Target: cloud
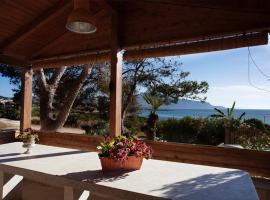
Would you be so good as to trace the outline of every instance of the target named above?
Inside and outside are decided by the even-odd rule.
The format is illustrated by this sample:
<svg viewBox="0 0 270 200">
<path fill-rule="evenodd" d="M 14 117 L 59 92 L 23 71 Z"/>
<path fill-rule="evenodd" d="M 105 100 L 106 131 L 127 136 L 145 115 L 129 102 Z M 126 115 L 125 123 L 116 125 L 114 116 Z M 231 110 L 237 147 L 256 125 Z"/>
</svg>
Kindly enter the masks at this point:
<svg viewBox="0 0 270 200">
<path fill-rule="evenodd" d="M 207 95 L 207 101 L 214 105 L 220 105 L 222 106 L 229 107 L 232 105 L 233 101 L 236 101 L 236 107 L 238 108 L 255 109 L 270 109 L 270 91 L 270 86 L 266 86 L 264 85 L 258 86 L 259 88 L 268 89 L 269 91 L 269 92 L 260 90 L 248 85 L 229 85 L 231 86 L 226 86 L 210 87 L 208 92 Z"/>
</svg>

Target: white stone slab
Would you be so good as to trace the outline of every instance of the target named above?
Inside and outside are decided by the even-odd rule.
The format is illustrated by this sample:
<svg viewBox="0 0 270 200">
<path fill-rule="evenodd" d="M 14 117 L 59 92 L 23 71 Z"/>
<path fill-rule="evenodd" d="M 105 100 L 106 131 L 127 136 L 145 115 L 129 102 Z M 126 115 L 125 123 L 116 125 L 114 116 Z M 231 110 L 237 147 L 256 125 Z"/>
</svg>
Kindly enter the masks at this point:
<svg viewBox="0 0 270 200">
<path fill-rule="evenodd" d="M 20 154 L 26 150 L 22 148 L 22 143 L 18 142 L 0 145 L 0 170 L 11 172 L 24 176 L 53 184 L 61 184 L 79 187 L 94 186 L 93 189 L 97 186 L 105 186 L 109 187 L 107 192 L 111 192 L 110 188 L 114 188 L 146 195 L 150 195 L 154 197 L 162 197 L 167 199 L 180 200 L 256 200 L 259 199 L 249 174 L 240 170 L 214 167 L 155 160 L 145 160 L 141 170 L 131 172 L 119 173 L 102 173 L 100 164 L 97 153 L 93 152 L 85 152 L 77 150 L 43 145 L 37 145 L 33 150 L 33 154 L 30 155 Z"/>
</svg>

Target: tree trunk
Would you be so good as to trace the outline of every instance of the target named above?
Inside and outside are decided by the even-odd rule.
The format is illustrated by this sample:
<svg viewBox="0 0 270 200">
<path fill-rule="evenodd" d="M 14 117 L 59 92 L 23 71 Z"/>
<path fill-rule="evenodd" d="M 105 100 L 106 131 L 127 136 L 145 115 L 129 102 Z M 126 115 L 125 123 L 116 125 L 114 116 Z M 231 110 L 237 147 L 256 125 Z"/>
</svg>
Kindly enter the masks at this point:
<svg viewBox="0 0 270 200">
<path fill-rule="evenodd" d="M 133 86 L 132 85 L 131 89 L 127 95 L 127 97 L 124 101 L 122 105 L 122 109 L 121 124 L 121 129 L 122 133 L 125 133 L 124 130 L 125 132 L 125 128 L 124 123 L 127 112 L 127 110 L 129 106 L 133 99 L 135 90 L 136 90 L 136 81 Z"/>
<path fill-rule="evenodd" d="M 148 125 L 147 138 L 148 140 L 152 140 L 154 141 L 156 137 L 157 123 L 158 117 L 159 116 L 153 113 L 152 112 L 149 116 L 147 123 Z"/>
<path fill-rule="evenodd" d="M 122 108 L 122 112 L 121 123 L 121 131 L 124 135 L 125 134 L 125 130 L 124 121 L 126 116 L 126 112 L 127 108 L 123 109 Z"/>
<path fill-rule="evenodd" d="M 67 92 L 67 95 L 63 102 L 62 106 L 57 109 L 58 114 L 53 114 L 53 106 L 52 106 L 56 90 L 58 87 L 61 78 L 65 72 L 65 68 L 61 68 L 57 70 L 49 81 L 46 80 L 44 73 L 42 69 L 35 72 L 37 76 L 38 81 L 40 96 L 40 122 L 42 131 L 53 132 L 61 129 L 64 125 L 67 119 L 74 102 L 83 84 L 91 72 L 92 68 L 92 65 L 85 65 L 82 70 L 81 74 L 77 79 L 73 81 L 71 86 Z"/>
</svg>

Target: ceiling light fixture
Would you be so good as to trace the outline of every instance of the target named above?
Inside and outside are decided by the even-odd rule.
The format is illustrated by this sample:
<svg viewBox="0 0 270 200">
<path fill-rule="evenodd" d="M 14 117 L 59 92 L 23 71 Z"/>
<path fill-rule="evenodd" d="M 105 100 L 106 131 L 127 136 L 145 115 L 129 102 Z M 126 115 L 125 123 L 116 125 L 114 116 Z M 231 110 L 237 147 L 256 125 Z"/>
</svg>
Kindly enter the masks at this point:
<svg viewBox="0 0 270 200">
<path fill-rule="evenodd" d="M 70 31 L 75 33 L 84 34 L 88 34 L 96 32 L 97 28 L 95 25 L 93 18 L 90 13 L 89 0 L 74 0 L 74 9 L 70 14 L 68 17 L 66 25 L 66 28 Z"/>
</svg>

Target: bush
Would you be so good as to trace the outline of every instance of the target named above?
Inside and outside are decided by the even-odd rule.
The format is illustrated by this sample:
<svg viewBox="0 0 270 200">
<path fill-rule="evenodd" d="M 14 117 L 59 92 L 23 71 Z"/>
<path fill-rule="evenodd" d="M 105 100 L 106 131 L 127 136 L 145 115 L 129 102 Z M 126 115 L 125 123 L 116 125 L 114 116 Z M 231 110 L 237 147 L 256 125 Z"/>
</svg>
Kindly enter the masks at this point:
<svg viewBox="0 0 270 200">
<path fill-rule="evenodd" d="M 260 120 L 255 118 L 252 118 L 244 120 L 244 123 L 251 126 L 252 127 L 256 128 L 260 130 L 265 130 L 266 128 L 265 124 Z"/>
<path fill-rule="evenodd" d="M 203 119 L 199 118 L 197 119 L 189 117 L 185 117 L 185 118 L 179 120 L 177 119 L 170 119 L 158 122 L 157 135 L 157 137 L 162 138 L 160 139 L 168 141 L 172 142 L 189 143 L 197 143 L 198 133 L 199 135 L 201 128 L 202 130 L 203 123 Z"/>
<path fill-rule="evenodd" d="M 40 121 L 39 117 L 32 117 L 32 121 L 31 119 L 32 124 L 36 125 L 40 125 Z"/>
<path fill-rule="evenodd" d="M 141 117 L 135 115 L 133 116 L 127 116 L 125 119 L 125 123 L 124 121 L 125 127 L 125 133 L 132 134 L 132 135 L 136 135 L 138 133 L 143 131 L 144 126 L 146 126 L 146 122 L 147 118 Z"/>
<path fill-rule="evenodd" d="M 80 118 L 78 114 L 74 113 L 70 113 L 70 115 L 69 115 L 65 124 L 66 125 L 70 127 L 78 127 L 78 122 Z"/>
<path fill-rule="evenodd" d="M 109 123 L 106 121 L 100 120 L 95 122 L 93 121 L 92 123 L 81 125 L 81 127 L 84 131 L 85 129 L 86 134 L 93 135 L 105 135 L 109 133 Z"/>
<path fill-rule="evenodd" d="M 201 144 L 212 145 L 217 145 L 224 142 L 225 135 L 224 120 L 225 119 L 220 119 L 210 118 L 208 119 L 204 119 L 203 123 L 202 128 L 199 133 L 197 139 L 197 143 Z"/>
<path fill-rule="evenodd" d="M 238 138 L 238 141 L 240 145 L 247 149 L 258 150 L 270 150 L 270 133 L 263 132 L 259 132 L 259 133 L 253 136 L 247 136 L 243 135 Z"/>
<path fill-rule="evenodd" d="M 20 113 L 18 108 L 16 107 L 18 106 L 11 104 L 13 105 L 7 105 L 5 106 L 1 105 L 0 108 L 0 118 L 5 118 L 13 120 L 19 120 L 20 118 Z"/>
<path fill-rule="evenodd" d="M 188 143 L 199 144 L 213 145 L 217 145 L 224 142 L 224 123 L 225 125 L 224 119 L 204 118 L 196 118 L 186 117 L 181 119 L 170 119 L 158 122 L 158 126 L 157 135 L 160 139 L 172 142 Z"/>
</svg>

